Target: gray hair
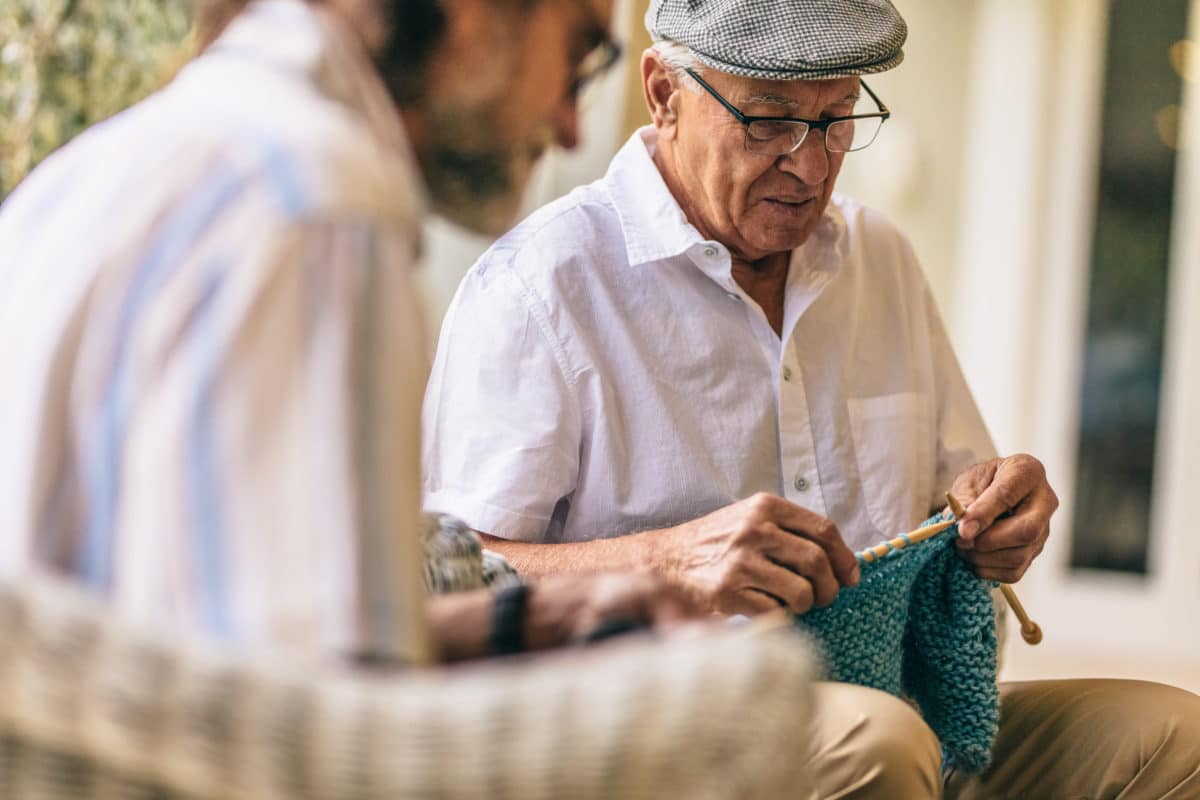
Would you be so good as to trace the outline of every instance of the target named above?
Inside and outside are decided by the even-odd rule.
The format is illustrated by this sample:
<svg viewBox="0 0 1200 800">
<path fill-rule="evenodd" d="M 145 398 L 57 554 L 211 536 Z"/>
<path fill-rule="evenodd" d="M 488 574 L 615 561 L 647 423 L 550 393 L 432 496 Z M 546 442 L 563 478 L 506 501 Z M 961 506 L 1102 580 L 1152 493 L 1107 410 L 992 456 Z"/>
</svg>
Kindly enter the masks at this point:
<svg viewBox="0 0 1200 800">
<path fill-rule="evenodd" d="M 656 51 L 677 83 L 688 88 L 694 93 L 701 93 L 702 87 L 687 74 L 686 70 L 690 69 L 702 77 L 707 73 L 708 69 L 699 59 L 691 48 L 679 42 L 668 39 L 659 39 L 650 46 Z M 744 99 L 748 103 L 786 105 L 790 102 L 786 97 L 768 94 Z"/>
<path fill-rule="evenodd" d="M 688 87 L 692 91 L 697 93 L 701 91 L 700 86 L 688 76 L 685 70 L 690 69 L 703 76 L 705 68 L 691 48 L 681 43 L 666 39 L 662 39 L 654 42 L 651 46 L 659 55 L 661 59 L 677 82 Z"/>
</svg>

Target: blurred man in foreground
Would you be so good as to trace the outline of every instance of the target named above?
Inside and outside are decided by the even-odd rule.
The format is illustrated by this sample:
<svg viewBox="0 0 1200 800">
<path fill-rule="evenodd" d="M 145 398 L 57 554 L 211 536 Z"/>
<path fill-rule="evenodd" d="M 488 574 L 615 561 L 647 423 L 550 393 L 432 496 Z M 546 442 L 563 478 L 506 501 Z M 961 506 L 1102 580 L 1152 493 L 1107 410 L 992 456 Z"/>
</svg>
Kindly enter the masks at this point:
<svg viewBox="0 0 1200 800">
<path fill-rule="evenodd" d="M 418 415 L 427 369 L 422 317 L 410 281 L 426 200 L 476 230 L 497 232 L 510 220 L 531 166 L 545 146 L 575 144 L 579 88 L 613 60 L 607 2 L 262 0 L 202 7 L 202 32 L 214 40 L 165 90 L 79 137 L 32 174 L 0 211 L 0 374 L 4 375 L 5 411 L 0 417 L 0 573 L 46 566 L 103 593 L 122 616 L 180 633 L 197 631 L 239 644 L 267 644 L 379 662 L 415 663 L 558 646 L 609 622 L 657 623 L 690 613 L 683 596 L 646 575 L 563 578 L 511 591 L 500 604 L 483 592 L 431 602 L 427 622 L 418 537 Z"/>
</svg>

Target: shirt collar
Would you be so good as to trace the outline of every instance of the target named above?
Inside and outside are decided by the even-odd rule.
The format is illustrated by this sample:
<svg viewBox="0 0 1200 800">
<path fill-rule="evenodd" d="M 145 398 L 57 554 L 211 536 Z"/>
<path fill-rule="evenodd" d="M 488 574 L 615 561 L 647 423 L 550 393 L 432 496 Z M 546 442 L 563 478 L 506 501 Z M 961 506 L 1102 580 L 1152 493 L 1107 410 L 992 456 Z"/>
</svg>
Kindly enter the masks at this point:
<svg viewBox="0 0 1200 800">
<path fill-rule="evenodd" d="M 397 106 L 359 38 L 339 16 L 329 10 L 297 0 L 255 0 L 236 18 L 202 56 L 247 58 L 274 70 L 297 75 L 313 86 L 326 98 L 345 107 L 362 120 L 382 146 L 390 150 L 397 163 L 412 174 L 406 185 L 419 194 L 419 207 L 425 207 L 424 183 L 417 171 L 415 159 Z"/>
<path fill-rule="evenodd" d="M 653 126 L 647 125 L 637 130 L 614 157 L 605 178 L 621 223 L 629 264 L 636 266 L 677 256 L 697 247 L 717 244 L 706 241 L 687 218 L 667 186 L 653 160 L 653 156 L 657 143 L 657 132 Z M 831 200 L 813 233 L 805 243 L 793 251 L 791 274 L 816 270 L 833 275 L 847 252 L 846 222 L 836 203 Z"/>
<path fill-rule="evenodd" d="M 665 183 L 653 159 L 658 134 L 652 125 L 639 128 L 622 147 L 612 161 L 605 178 L 620 221 L 630 265 L 635 266 L 676 256 L 703 240 L 699 232 L 688 222 L 684 213 Z"/>
</svg>

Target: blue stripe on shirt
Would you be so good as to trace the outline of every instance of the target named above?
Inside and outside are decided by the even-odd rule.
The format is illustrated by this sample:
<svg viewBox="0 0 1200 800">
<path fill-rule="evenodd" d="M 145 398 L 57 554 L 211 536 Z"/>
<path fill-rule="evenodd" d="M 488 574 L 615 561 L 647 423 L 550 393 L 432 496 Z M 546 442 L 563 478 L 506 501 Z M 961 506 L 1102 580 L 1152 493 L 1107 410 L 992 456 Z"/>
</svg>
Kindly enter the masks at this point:
<svg viewBox="0 0 1200 800">
<path fill-rule="evenodd" d="M 211 270 L 197 305 L 189 357 L 194 363 L 193 373 L 198 387 L 190 413 L 188 474 L 190 479 L 188 496 L 191 539 L 196 574 L 199 579 L 197 598 L 205 629 L 217 636 L 228 638 L 234 635 L 224 579 L 226 566 L 225 553 L 226 534 L 216 451 L 215 397 L 222 353 L 217 298 L 228 265 L 218 261 Z"/>
<path fill-rule="evenodd" d="M 135 327 L 142 319 L 145 310 L 174 274 L 185 264 L 197 241 L 248 185 L 248 180 L 224 167 L 207 176 L 200 185 L 182 197 L 180 203 L 160 226 L 134 273 L 132 281 L 120 307 L 111 369 L 102 398 L 97 432 L 89 437 L 86 450 L 85 478 L 90 500 L 78 572 L 83 581 L 96 588 L 105 589 L 111 585 L 122 454 L 133 397 L 129 351 Z"/>
<path fill-rule="evenodd" d="M 252 178 L 224 167 L 207 176 L 205 180 L 181 198 L 181 203 L 160 227 L 137 269 L 120 309 L 112 368 L 103 396 L 98 433 L 89 439 L 86 457 L 86 482 L 91 499 L 77 572 L 87 584 L 100 589 L 110 586 L 119 491 L 121 455 L 132 400 L 130 383 L 128 351 L 135 327 L 143 313 L 223 211 L 254 183 Z M 259 168 L 286 214 L 295 219 L 311 207 L 293 154 L 281 147 L 268 147 L 262 141 L 245 143 L 262 147 Z"/>
<path fill-rule="evenodd" d="M 292 154 L 282 148 L 270 146 L 264 154 L 263 166 L 285 214 L 290 218 L 294 219 L 310 209 L 310 202 L 302 182 L 298 166 Z"/>
</svg>

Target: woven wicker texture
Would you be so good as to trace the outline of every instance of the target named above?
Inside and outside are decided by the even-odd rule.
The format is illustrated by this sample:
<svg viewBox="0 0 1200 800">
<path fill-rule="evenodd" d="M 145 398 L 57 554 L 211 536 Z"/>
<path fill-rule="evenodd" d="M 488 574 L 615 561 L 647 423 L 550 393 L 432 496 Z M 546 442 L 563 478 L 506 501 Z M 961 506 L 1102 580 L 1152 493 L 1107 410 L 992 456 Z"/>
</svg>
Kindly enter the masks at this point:
<svg viewBox="0 0 1200 800">
<path fill-rule="evenodd" d="M 392 798 L 686 798 L 804 797 L 810 692 L 808 651 L 794 635 L 750 639 L 724 634 L 686 640 L 633 641 L 527 661 L 376 677 L 245 657 L 131 633 L 89 607 L 90 600 L 56 583 L 40 581 L 0 587 L 0 795 L 7 800 L 214 798 L 269 800 Z"/>
<path fill-rule="evenodd" d="M 925 719 L 941 741 L 948 761 L 965 772 L 979 772 L 987 767 L 999 720 L 996 668 L 997 647 L 995 614 L 990 592 L 991 583 L 977 578 L 953 551 L 956 526 L 927 541 L 891 552 L 873 563 L 860 559 L 862 579 L 857 587 L 842 590 L 831 607 L 813 610 L 797 620 L 800 627 L 811 632 L 821 643 L 831 678 L 908 696 L 917 702 Z"/>
</svg>

